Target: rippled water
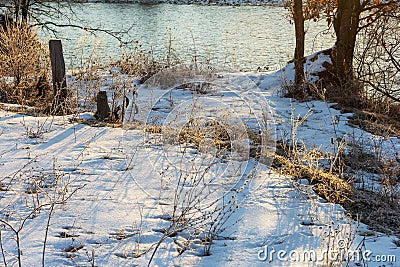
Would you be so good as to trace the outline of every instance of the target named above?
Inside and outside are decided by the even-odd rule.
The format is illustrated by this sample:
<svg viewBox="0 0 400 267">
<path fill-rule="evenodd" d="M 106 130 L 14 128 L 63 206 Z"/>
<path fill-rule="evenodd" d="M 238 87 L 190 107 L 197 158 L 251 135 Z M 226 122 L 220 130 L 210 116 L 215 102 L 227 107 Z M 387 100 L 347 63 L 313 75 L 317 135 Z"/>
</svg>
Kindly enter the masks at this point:
<svg viewBox="0 0 400 267">
<path fill-rule="evenodd" d="M 281 68 L 292 56 L 295 44 L 294 29 L 286 17 L 287 13 L 283 7 L 271 6 L 221 6 L 158 4 L 154 5 L 134 4 L 86 3 L 72 6 L 77 16 L 86 19 L 88 28 L 101 27 L 116 31 L 133 27 L 124 39 L 137 40 L 146 49 L 152 49 L 157 57 L 163 56 L 168 50 L 170 38 L 175 53 L 181 58 L 188 58 L 195 55 L 199 58 L 206 58 L 221 63 L 226 62 L 233 63 L 241 70 L 252 70 L 267 67 L 271 70 Z M 93 41 L 82 38 L 85 34 L 80 30 L 63 28 L 58 36 L 63 39 L 67 63 L 72 59 L 76 60 L 76 55 L 80 53 L 75 47 L 85 47 L 86 57 L 93 45 Z M 332 46 L 334 42 L 331 34 L 321 34 L 326 25 L 312 23 L 307 29 L 307 54 Z M 102 47 L 96 53 L 115 58 L 120 54 L 119 42 L 103 35 L 95 40 L 99 42 L 98 47 Z"/>
</svg>

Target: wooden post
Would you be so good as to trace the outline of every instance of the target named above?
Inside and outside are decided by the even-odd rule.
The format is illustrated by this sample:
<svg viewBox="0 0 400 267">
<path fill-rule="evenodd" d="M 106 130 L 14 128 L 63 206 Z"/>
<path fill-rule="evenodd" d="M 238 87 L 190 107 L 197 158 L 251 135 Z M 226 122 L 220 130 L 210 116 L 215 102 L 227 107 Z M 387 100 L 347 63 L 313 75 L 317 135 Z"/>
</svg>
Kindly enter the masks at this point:
<svg viewBox="0 0 400 267">
<path fill-rule="evenodd" d="M 97 110 L 95 116 L 98 120 L 103 121 L 109 119 L 111 113 L 110 108 L 108 104 L 108 100 L 107 93 L 106 91 L 99 91 L 96 98 L 97 106 Z"/>
<path fill-rule="evenodd" d="M 50 40 L 49 43 L 50 56 L 52 72 L 53 90 L 54 95 L 53 110 L 54 113 L 58 114 L 62 113 L 63 114 L 68 113 L 66 105 L 66 100 L 68 95 L 66 79 L 65 74 L 65 64 L 63 55 L 62 46 L 61 40 Z"/>
</svg>

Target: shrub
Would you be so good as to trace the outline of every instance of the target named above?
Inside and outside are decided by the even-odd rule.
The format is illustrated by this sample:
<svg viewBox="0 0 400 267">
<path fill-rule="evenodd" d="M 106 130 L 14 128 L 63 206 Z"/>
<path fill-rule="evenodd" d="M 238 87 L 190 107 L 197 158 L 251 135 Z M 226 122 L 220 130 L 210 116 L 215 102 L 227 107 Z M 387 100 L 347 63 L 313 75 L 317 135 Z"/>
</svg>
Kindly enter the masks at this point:
<svg viewBox="0 0 400 267">
<path fill-rule="evenodd" d="M 154 59 L 154 55 L 152 50 L 145 51 L 140 44 L 136 41 L 133 50 L 123 50 L 121 58 L 116 65 L 121 68 L 121 72 L 126 74 L 135 76 L 139 78 L 143 82 L 161 70 L 164 67 Z"/>
<path fill-rule="evenodd" d="M 23 26 L 9 25 L 6 30 L 0 28 L 0 75 L 3 80 L 1 87 L 0 101 L 28 105 L 37 105 L 43 103 L 43 101 L 37 101 L 37 98 L 45 96 L 45 91 L 49 90 L 48 75 L 48 70 L 47 66 L 49 66 L 45 49 L 43 44 L 38 38 L 37 34 L 33 28 Z"/>
</svg>

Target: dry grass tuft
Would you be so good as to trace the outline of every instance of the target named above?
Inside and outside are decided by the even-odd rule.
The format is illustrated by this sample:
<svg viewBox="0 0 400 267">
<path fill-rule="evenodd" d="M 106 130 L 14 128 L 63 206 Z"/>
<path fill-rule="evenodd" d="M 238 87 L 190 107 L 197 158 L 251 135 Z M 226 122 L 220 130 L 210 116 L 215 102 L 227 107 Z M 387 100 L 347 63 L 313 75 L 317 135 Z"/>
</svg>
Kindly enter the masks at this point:
<svg viewBox="0 0 400 267">
<path fill-rule="evenodd" d="M 144 131 L 148 133 L 159 134 L 161 134 L 163 131 L 164 126 L 163 128 L 163 126 L 149 125 L 148 125 L 144 127 Z"/>
<path fill-rule="evenodd" d="M 73 122 L 87 125 L 93 127 L 104 127 L 117 128 L 121 128 L 122 126 L 122 124 L 121 123 L 105 122 L 99 121 L 95 119 L 86 119 L 76 118 L 72 118 L 71 117 L 70 122 Z"/>
<path fill-rule="evenodd" d="M 185 124 L 184 128 L 179 132 L 179 139 L 180 143 L 185 143 L 194 144 L 197 148 L 201 147 L 203 143 L 208 141 L 212 142 L 217 149 L 222 150 L 228 151 L 231 147 L 229 134 L 226 129 L 226 126 L 216 121 L 211 120 L 202 123 L 195 120 L 192 120 Z"/>
<path fill-rule="evenodd" d="M 152 76 L 160 71 L 164 67 L 154 59 L 154 55 L 152 50 L 145 51 L 140 44 L 136 41 L 132 51 L 125 50 L 122 54 L 121 59 L 115 63 L 116 66 L 121 68 L 121 72 L 125 74 L 132 75 L 140 78 L 141 83 L 142 83 Z"/>
<path fill-rule="evenodd" d="M 323 170 L 322 168 L 316 168 L 311 165 L 307 165 L 295 163 L 291 160 L 283 156 L 277 155 L 276 154 L 275 159 L 281 166 L 280 170 L 283 174 L 291 176 L 295 179 L 305 179 L 309 180 L 312 185 L 315 192 L 320 196 L 328 201 L 332 203 L 337 203 L 342 204 L 351 199 L 352 191 L 350 184 L 336 175 Z"/>
</svg>

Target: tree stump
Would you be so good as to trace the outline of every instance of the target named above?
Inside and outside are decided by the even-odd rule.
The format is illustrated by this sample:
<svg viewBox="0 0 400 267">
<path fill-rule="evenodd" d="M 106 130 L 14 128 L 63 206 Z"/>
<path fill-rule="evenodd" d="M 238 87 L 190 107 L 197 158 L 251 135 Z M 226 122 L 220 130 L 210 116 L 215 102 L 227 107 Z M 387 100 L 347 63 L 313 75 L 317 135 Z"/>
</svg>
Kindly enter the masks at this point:
<svg viewBox="0 0 400 267">
<path fill-rule="evenodd" d="M 96 119 L 103 121 L 107 119 L 109 119 L 111 112 L 110 108 L 108 104 L 107 92 L 105 91 L 99 91 L 96 98 L 97 106 L 97 110 L 95 114 Z"/>
</svg>

